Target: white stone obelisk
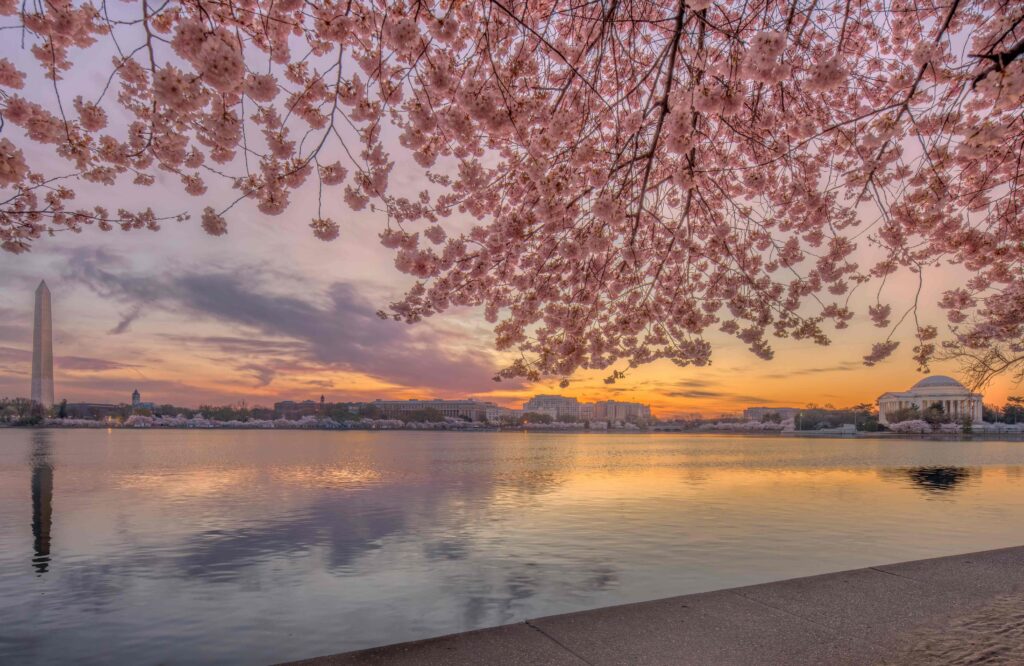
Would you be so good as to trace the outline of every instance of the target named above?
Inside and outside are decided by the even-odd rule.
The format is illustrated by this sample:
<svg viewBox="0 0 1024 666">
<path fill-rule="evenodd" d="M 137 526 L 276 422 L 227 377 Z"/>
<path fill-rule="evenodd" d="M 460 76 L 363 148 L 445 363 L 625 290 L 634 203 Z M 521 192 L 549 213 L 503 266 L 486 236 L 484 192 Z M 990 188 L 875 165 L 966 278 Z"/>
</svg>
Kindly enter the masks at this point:
<svg viewBox="0 0 1024 666">
<path fill-rule="evenodd" d="M 51 296 L 45 281 L 41 281 L 35 293 L 35 303 L 31 397 L 32 401 L 38 403 L 47 408 L 54 404 L 54 395 L 52 333 Z"/>
</svg>

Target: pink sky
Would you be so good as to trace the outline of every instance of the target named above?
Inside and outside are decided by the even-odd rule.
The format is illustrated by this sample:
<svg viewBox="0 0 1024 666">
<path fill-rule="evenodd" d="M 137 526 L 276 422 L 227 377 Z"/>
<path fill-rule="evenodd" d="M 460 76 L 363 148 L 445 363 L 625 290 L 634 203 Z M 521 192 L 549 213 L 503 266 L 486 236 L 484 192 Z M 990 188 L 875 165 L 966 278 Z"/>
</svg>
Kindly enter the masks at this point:
<svg viewBox="0 0 1024 666">
<path fill-rule="evenodd" d="M 536 392 L 559 392 L 556 378 L 536 385 L 496 383 L 490 379 L 504 360 L 493 351 L 491 332 L 478 311 L 464 310 L 411 326 L 379 319 L 373 314 L 401 295 L 410 280 L 393 269 L 390 251 L 380 246 L 375 236 L 384 223 L 371 213 L 351 214 L 337 207 L 335 218 L 344 221 L 341 239 L 327 244 L 305 234 L 301 201 L 294 210 L 275 220 L 246 212 L 236 215 L 228 236 L 213 239 L 202 232 L 195 220 L 165 227 L 160 233 L 91 231 L 41 240 L 29 255 L 6 256 L 0 266 L 0 395 L 25 396 L 29 388 L 33 292 L 38 281 L 45 278 L 53 293 L 57 397 L 75 401 L 125 401 L 136 387 L 146 400 L 193 406 L 205 402 L 267 404 L 279 399 L 365 400 L 380 397 L 476 397 L 514 406 Z M 685 368 L 659 363 L 632 371 L 612 387 L 602 383 L 603 374 L 584 373 L 561 393 L 589 400 L 613 398 L 649 402 L 660 417 L 689 413 L 720 414 L 752 405 L 852 404 L 872 401 L 883 391 L 904 389 L 918 380 L 908 339 L 891 359 L 870 369 L 859 362 L 879 333 L 860 314 L 848 330 L 836 332 L 828 348 L 789 340 L 775 341 L 776 360 L 766 362 L 754 357 L 736 340 L 715 334 L 713 364 L 705 368 Z M 943 283 L 956 277 L 936 270 L 925 298 L 926 314 L 938 316 L 932 304 Z M 1003 378 L 986 391 L 986 401 L 1002 403 L 1011 388 Z M 148 194 L 176 197 L 173 183 Z M 956 367 L 939 365 L 933 371 L 956 376 Z"/>
</svg>

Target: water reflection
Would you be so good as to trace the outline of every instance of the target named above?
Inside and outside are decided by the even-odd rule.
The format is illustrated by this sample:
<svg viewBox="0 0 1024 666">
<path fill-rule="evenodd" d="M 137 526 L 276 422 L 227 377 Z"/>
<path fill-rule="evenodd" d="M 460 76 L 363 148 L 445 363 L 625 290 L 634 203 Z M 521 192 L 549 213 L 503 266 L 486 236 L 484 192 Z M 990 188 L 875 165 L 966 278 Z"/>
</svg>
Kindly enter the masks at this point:
<svg viewBox="0 0 1024 666">
<path fill-rule="evenodd" d="M 1024 542 L 1024 446 L 1002 443 L 881 442 L 712 437 L 413 433 L 40 431 L 0 430 L 0 525 L 23 525 L 0 535 L 0 663 L 268 663 L 511 622 L 554 613 Z M 54 469 L 61 467 L 59 558 L 50 563 Z M 26 530 L 25 476 L 31 476 L 33 533 Z"/>
<path fill-rule="evenodd" d="M 176 574 L 188 578 L 201 578 L 213 582 L 226 582 L 244 579 L 249 573 L 245 568 L 281 558 L 305 554 L 315 547 L 325 547 L 325 565 L 328 570 L 345 569 L 365 553 L 379 548 L 382 539 L 406 530 L 406 517 L 398 508 L 375 505 L 356 496 L 346 506 L 323 500 L 292 514 L 236 528 L 204 531 L 186 539 L 178 548 L 182 553 L 175 563 Z"/>
<path fill-rule="evenodd" d="M 50 435 L 45 431 L 33 432 L 31 459 L 32 527 L 34 546 L 33 566 L 39 575 L 47 572 L 50 563 L 52 516 L 53 482 L 53 470 Z"/>
<path fill-rule="evenodd" d="M 971 468 L 960 466 L 919 466 L 906 468 L 892 468 L 880 470 L 880 475 L 893 480 L 908 481 L 913 488 L 920 490 L 928 497 L 941 496 L 962 488 L 974 481 L 980 476 L 981 472 L 980 468 Z"/>
<path fill-rule="evenodd" d="M 519 506 L 554 489 L 565 479 L 566 458 L 542 461 L 550 470 L 538 475 L 522 468 L 532 462 L 524 459 L 503 460 L 496 449 L 478 451 L 472 459 L 480 468 L 454 478 L 435 462 L 416 458 L 431 451 L 408 452 L 404 465 L 436 468 L 427 474 L 399 473 L 383 477 L 380 471 L 353 466 L 291 466 L 273 470 L 270 478 L 297 493 L 315 490 L 311 500 L 289 511 L 191 534 L 178 547 L 181 552 L 174 562 L 177 576 L 221 582 L 243 579 L 250 574 L 245 568 L 318 550 L 328 571 L 344 575 L 350 572 L 361 557 L 381 549 L 386 542 L 399 543 L 411 539 L 426 562 L 460 561 L 470 558 L 475 526 L 488 523 L 493 508 Z M 449 529 L 423 534 L 423 526 L 447 525 Z M 326 488 L 342 492 L 322 492 Z"/>
<path fill-rule="evenodd" d="M 908 477 L 916 484 L 927 492 L 936 493 L 944 493 L 955 489 L 973 476 L 973 471 L 965 467 L 919 467 L 908 470 Z"/>
</svg>

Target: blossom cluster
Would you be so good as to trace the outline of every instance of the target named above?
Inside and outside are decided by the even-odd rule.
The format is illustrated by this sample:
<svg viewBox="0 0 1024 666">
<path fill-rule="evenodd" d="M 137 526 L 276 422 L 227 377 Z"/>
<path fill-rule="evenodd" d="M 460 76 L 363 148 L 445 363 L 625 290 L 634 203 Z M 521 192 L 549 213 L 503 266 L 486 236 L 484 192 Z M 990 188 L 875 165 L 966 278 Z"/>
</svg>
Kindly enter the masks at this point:
<svg viewBox="0 0 1024 666">
<path fill-rule="evenodd" d="M 264 215 L 283 215 L 303 187 L 315 188 L 321 205 L 312 220 L 295 228 L 328 242 L 346 234 L 346 226 L 322 211 L 324 200 L 380 216 L 382 243 L 395 251 L 395 267 L 418 280 L 388 315 L 411 323 L 454 307 L 478 306 L 495 326 L 496 346 L 522 353 L 500 376 L 570 375 L 580 368 L 607 369 L 612 382 L 624 369 L 664 358 L 683 366 L 711 362 L 710 330 L 734 336 L 760 358 L 772 358 L 772 337 L 791 337 L 828 345 L 830 328 L 844 328 L 860 313 L 888 332 L 864 358 L 871 365 L 894 353 L 894 327 L 913 321 L 916 359 L 924 367 L 937 350 L 932 326 L 893 308 L 882 290 L 863 314 L 850 299 L 857 287 L 944 262 L 961 266 L 970 277 L 941 300 L 963 346 L 1019 345 L 1024 331 L 1024 207 L 1019 156 L 1024 148 L 1024 7 L 990 0 L 914 4 L 899 0 L 861 0 L 803 8 L 748 0 L 521 4 L 459 2 L 254 0 L 23 4 L 1 0 L 0 15 L 22 30 L 29 53 L 0 58 L 0 189 L 0 247 L 22 253 L 37 239 L 60 230 L 158 228 L 163 220 L 187 219 L 193 208 L 158 212 L 71 206 L 78 185 L 148 187 L 167 174 L 200 207 L 199 226 L 214 237 L 229 233 L 247 204 Z M 69 77 L 96 75 L 110 84 L 91 95 L 57 97 Z M 391 176 L 398 159 L 423 174 L 415 189 Z M 111 66 L 89 55 L 102 48 L 117 54 Z M 67 169 L 49 172 L 54 155 Z"/>
<path fill-rule="evenodd" d="M 901 434 L 927 434 L 933 431 L 932 425 L 924 420 L 916 419 L 889 424 L 888 427 L 891 431 Z"/>
</svg>

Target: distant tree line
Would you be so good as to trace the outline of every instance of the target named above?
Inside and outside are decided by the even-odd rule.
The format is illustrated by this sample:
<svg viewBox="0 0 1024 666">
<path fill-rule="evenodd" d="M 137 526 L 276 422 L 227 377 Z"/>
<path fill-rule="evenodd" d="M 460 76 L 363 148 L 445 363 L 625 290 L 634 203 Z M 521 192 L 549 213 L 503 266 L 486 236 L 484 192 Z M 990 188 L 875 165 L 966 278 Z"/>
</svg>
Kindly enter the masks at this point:
<svg viewBox="0 0 1024 666">
<path fill-rule="evenodd" d="M 798 413 L 794 420 L 795 429 L 803 431 L 808 431 L 837 428 L 847 425 L 854 425 L 858 431 L 874 432 L 881 429 L 878 418 L 878 413 L 875 405 L 868 403 L 862 403 L 846 408 L 836 408 L 831 405 L 819 406 L 812 404 Z"/>
<path fill-rule="evenodd" d="M 6 398 L 0 398 L 0 422 L 10 425 L 35 425 L 42 421 L 44 414 L 39 405 L 26 398 Z"/>
<path fill-rule="evenodd" d="M 1019 423 L 1024 423 L 1024 396 L 1009 396 L 1006 403 L 1001 407 L 993 405 L 983 405 L 983 420 L 990 422 Z"/>
</svg>

